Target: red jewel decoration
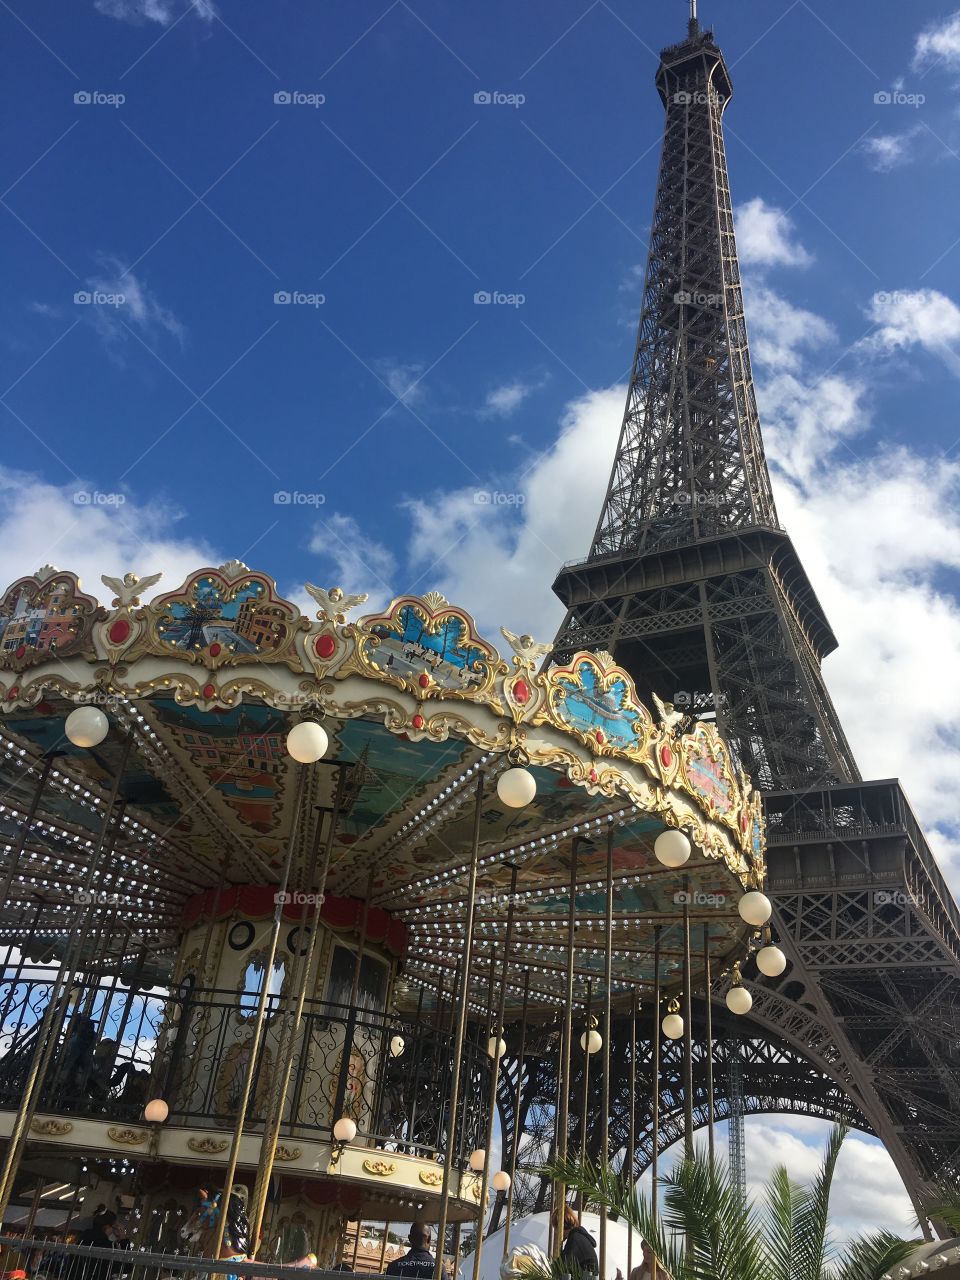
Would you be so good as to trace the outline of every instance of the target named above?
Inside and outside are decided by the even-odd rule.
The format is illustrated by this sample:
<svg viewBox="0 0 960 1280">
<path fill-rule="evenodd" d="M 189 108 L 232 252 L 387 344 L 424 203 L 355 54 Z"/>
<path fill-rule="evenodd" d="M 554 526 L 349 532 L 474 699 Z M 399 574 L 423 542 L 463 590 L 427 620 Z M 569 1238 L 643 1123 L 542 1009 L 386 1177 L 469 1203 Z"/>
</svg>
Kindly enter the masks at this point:
<svg viewBox="0 0 960 1280">
<path fill-rule="evenodd" d="M 21 658 L 25 655 L 26 651 L 26 647 L 21 644 L 15 650 L 15 658 Z"/>
<path fill-rule="evenodd" d="M 130 622 L 126 618 L 121 618 L 114 621 L 110 626 L 108 630 L 108 638 L 111 643 L 117 645 L 123 644 L 128 638 L 132 630 Z"/>
<path fill-rule="evenodd" d="M 748 820 L 745 814 L 741 818 L 741 828 L 743 832 L 746 832 L 748 828 Z"/>
<path fill-rule="evenodd" d="M 605 740 L 603 732 L 600 730 L 596 730 L 595 737 L 598 744 L 602 744 Z"/>
<path fill-rule="evenodd" d="M 14 686 L 9 689 L 7 696 L 7 700 L 13 700 L 18 696 L 20 691 L 18 686 Z"/>
<path fill-rule="evenodd" d="M 426 673 L 421 673 L 417 680 L 420 687 L 426 689 L 430 683 L 430 676 Z"/>
<path fill-rule="evenodd" d="M 596 783 L 598 779 L 598 775 L 596 770 L 592 769 L 589 775 L 589 779 L 591 783 Z"/>
<path fill-rule="evenodd" d="M 212 699 L 216 693 L 215 685 L 208 683 L 202 688 L 202 696 L 206 699 Z"/>
<path fill-rule="evenodd" d="M 335 650 L 335 642 L 333 637 L 329 634 L 319 635 L 315 643 L 315 652 L 320 658 L 325 660 L 331 658 Z"/>
<path fill-rule="evenodd" d="M 663 745 L 660 750 L 660 756 L 661 762 L 664 768 L 669 768 L 673 761 L 673 753 L 668 745 Z"/>
<path fill-rule="evenodd" d="M 414 729 L 419 730 L 424 727 L 424 717 L 418 714 L 413 716 L 412 723 Z"/>
<path fill-rule="evenodd" d="M 526 681 L 521 678 L 514 683 L 513 690 L 513 695 L 516 702 L 522 705 L 528 703 L 530 696 L 530 690 Z"/>
<path fill-rule="evenodd" d="M 221 646 L 218 642 L 213 642 L 209 648 L 209 652 L 212 657 L 215 657 L 219 655 L 221 651 Z"/>
</svg>

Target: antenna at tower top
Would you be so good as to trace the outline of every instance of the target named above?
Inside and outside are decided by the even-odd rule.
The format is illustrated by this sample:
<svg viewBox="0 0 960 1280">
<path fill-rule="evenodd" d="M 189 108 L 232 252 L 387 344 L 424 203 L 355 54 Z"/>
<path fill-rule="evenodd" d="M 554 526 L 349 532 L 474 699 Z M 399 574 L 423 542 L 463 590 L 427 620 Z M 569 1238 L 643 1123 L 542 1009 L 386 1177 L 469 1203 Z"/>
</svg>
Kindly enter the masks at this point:
<svg viewBox="0 0 960 1280">
<path fill-rule="evenodd" d="M 689 32 L 691 36 L 698 34 L 699 30 L 699 25 L 697 11 L 697 0 L 690 0 L 690 9 Z"/>
</svg>

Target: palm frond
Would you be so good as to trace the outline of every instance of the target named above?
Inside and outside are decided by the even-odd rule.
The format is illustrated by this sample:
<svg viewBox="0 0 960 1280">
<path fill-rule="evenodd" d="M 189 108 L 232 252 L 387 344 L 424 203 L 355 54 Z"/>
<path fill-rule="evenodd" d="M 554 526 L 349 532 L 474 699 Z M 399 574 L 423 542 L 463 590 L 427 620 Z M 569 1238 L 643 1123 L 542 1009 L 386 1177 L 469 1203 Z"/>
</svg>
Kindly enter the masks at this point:
<svg viewBox="0 0 960 1280">
<path fill-rule="evenodd" d="M 766 1191 L 767 1252 L 770 1269 L 770 1280 L 794 1280 L 797 1259 L 796 1238 L 796 1221 L 803 1193 L 802 1189 L 791 1180 L 785 1166 L 777 1166 L 771 1175 Z"/>
<path fill-rule="evenodd" d="M 838 1158 L 848 1131 L 846 1124 L 842 1123 L 833 1127 L 828 1139 L 821 1167 L 812 1186 L 803 1189 L 795 1216 L 795 1229 L 794 1233 L 795 1255 L 794 1267 L 789 1280 L 821 1280 L 832 1252 L 829 1237 L 829 1206 L 832 1183 Z"/>
<path fill-rule="evenodd" d="M 922 1241 L 905 1241 L 885 1231 L 874 1235 L 861 1237 L 848 1246 L 835 1268 L 829 1273 L 828 1280 L 878 1280 L 904 1260 Z"/>
</svg>

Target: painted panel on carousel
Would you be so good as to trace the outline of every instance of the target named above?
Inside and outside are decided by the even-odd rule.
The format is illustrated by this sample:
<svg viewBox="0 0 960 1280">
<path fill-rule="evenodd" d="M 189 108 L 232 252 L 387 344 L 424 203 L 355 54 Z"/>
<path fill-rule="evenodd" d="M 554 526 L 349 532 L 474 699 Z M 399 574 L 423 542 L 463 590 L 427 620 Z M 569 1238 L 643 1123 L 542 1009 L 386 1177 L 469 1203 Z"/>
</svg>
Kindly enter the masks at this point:
<svg viewBox="0 0 960 1280">
<path fill-rule="evenodd" d="M 207 569 L 191 576 L 178 590 L 158 598 L 147 608 L 151 621 L 152 642 L 147 645 L 151 652 L 168 653 L 175 651 L 193 661 L 218 665 L 257 662 L 283 662 L 295 670 L 303 669 L 293 644 L 296 631 L 309 625 L 295 606 L 278 595 L 273 580 L 234 561 L 218 569 Z"/>
<path fill-rule="evenodd" d="M 419 696 L 480 696 L 492 686 L 500 659 L 496 650 L 477 635 L 473 620 L 463 611 L 446 603 L 440 595 L 432 593 L 423 598 L 403 597 L 393 602 L 388 613 L 362 619 L 357 655 L 360 665 Z"/>
<path fill-rule="evenodd" d="M 171 699 L 152 699 L 145 705 L 170 748 L 194 774 L 198 771 L 208 786 L 218 793 L 247 829 L 262 835 L 278 831 L 291 771 L 285 744 L 287 724 L 283 713 L 266 706 L 246 702 L 211 716 L 194 705 L 182 705 Z"/>
<path fill-rule="evenodd" d="M 549 704 L 553 716 L 594 750 L 609 746 L 633 753 L 643 752 L 653 727 L 649 711 L 638 702 L 632 679 L 623 669 L 594 655 L 580 653 L 567 666 L 553 668 L 547 673 Z"/>
<path fill-rule="evenodd" d="M 682 768 L 688 786 L 704 803 L 711 814 L 723 818 L 730 818 L 738 796 L 738 790 L 730 764 L 729 753 L 712 724 L 697 723 L 692 733 L 682 736 Z"/>
<path fill-rule="evenodd" d="M 22 578 L 8 588 L 0 603 L 0 667 L 17 670 L 58 657 L 66 657 L 85 651 L 94 657 L 89 635 L 92 624 L 106 613 L 95 598 L 81 591 L 78 578 L 73 573 L 57 571 L 48 566 L 31 576 Z"/>
<path fill-rule="evenodd" d="M 337 735 L 342 759 L 356 763 L 347 780 L 348 810 L 342 815 L 339 828 L 341 843 L 353 843 L 374 830 L 387 818 L 399 811 L 412 812 L 420 795 L 444 771 L 464 760 L 471 748 L 465 741 L 452 737 L 440 743 L 426 739 L 414 743 L 404 736 L 386 733 L 381 723 L 365 720 L 345 721 Z"/>
</svg>

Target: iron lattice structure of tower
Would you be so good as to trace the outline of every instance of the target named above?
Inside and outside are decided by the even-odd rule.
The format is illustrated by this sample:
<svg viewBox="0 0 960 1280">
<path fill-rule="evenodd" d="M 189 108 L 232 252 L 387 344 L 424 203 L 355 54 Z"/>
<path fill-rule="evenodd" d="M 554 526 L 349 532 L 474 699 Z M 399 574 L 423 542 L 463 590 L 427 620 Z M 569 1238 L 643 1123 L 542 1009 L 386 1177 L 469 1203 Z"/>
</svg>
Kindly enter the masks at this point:
<svg viewBox="0 0 960 1280">
<path fill-rule="evenodd" d="M 745 973 L 755 1004 L 728 1041 L 716 1044 L 716 1113 L 781 1111 L 840 1115 L 882 1138 L 917 1208 L 944 1187 L 960 1188 L 960 914 L 897 781 L 863 782 L 821 675 L 821 663 L 837 642 L 789 537 L 778 522 L 763 448 L 749 354 L 722 126 L 733 88 L 722 52 L 693 17 L 686 40 L 663 51 L 656 81 L 666 117 L 640 323 L 624 419 L 607 494 L 588 557 L 560 569 L 553 588 L 568 609 L 555 641 L 554 660 L 563 661 L 579 649 L 608 651 L 633 674 L 641 698 L 653 692 L 696 718 L 713 718 L 754 782 L 766 795 L 769 881 L 788 970 L 776 981 Z M 683 1119 L 665 1065 L 660 1148 L 679 1138 Z M 633 1043 L 622 1025 L 616 1032 L 613 1062 L 650 1062 L 649 1038 Z M 519 1106 L 522 1116 L 547 1114 L 532 1072 L 523 1096 L 500 1098 L 503 1111 Z M 698 1125 L 706 1120 L 705 1046 L 695 1050 L 693 1114 Z M 635 1113 L 639 1136 L 632 1155 L 636 1174 L 648 1166 L 653 1145 L 650 1117 Z M 622 1135 L 630 1098 L 611 1080 L 612 1128 Z M 531 1208 L 543 1198 L 531 1169 L 525 1197 Z M 729 1079 L 730 1044 L 737 1045 L 740 1081 Z M 536 1145 L 544 1140 L 531 1124 L 522 1143 Z"/>
</svg>

